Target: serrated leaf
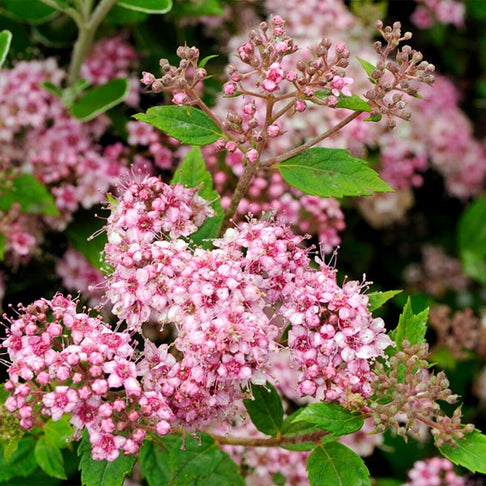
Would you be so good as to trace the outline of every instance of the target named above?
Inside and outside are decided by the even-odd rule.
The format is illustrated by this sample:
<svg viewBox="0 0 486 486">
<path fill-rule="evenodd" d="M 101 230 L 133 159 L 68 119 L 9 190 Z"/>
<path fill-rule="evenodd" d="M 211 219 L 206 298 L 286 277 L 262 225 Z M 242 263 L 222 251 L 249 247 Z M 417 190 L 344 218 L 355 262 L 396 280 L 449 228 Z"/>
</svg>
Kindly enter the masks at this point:
<svg viewBox="0 0 486 486">
<path fill-rule="evenodd" d="M 202 184 L 198 194 L 208 201 L 212 202 L 211 206 L 215 211 L 216 215 L 206 221 L 195 234 L 190 235 L 190 239 L 197 245 L 200 245 L 209 250 L 212 244 L 209 240 L 215 237 L 224 216 L 219 195 L 213 188 L 213 183 L 211 174 L 206 168 L 205 162 L 199 147 L 193 147 L 183 160 L 181 164 L 175 172 L 171 182 L 173 184 L 180 183 L 188 187 L 196 187 Z"/>
<path fill-rule="evenodd" d="M 276 436 L 281 430 L 284 412 L 281 399 L 277 391 L 268 381 L 265 386 L 256 385 L 252 385 L 252 394 L 254 399 L 247 399 L 243 400 L 244 405 L 253 423 L 257 429 L 265 434 L 272 436 Z"/>
<path fill-rule="evenodd" d="M 457 243 L 458 249 L 462 262 L 464 273 L 482 283 L 486 283 L 486 226 L 484 223 L 486 220 L 486 196 L 482 196 L 470 204 L 462 214 L 459 220 L 457 231 Z"/>
<path fill-rule="evenodd" d="M 486 436 L 479 431 L 476 430 L 468 434 L 453 447 L 448 444 L 438 448 L 443 455 L 455 464 L 463 467 L 474 473 L 478 472 L 486 475 Z"/>
<path fill-rule="evenodd" d="M 65 474 L 63 457 L 61 451 L 56 447 L 51 446 L 47 441 L 45 437 L 40 437 L 37 441 L 34 452 L 37 463 L 44 472 L 50 476 L 60 479 L 67 479 L 66 472 Z"/>
<path fill-rule="evenodd" d="M 19 203 L 23 213 L 35 214 L 39 214 L 47 216 L 58 216 L 59 212 L 55 204 L 54 198 L 48 190 L 37 178 L 30 174 L 22 174 L 12 180 L 12 185 L 8 187 L 4 187 L 0 192 L 0 210 L 4 211 L 8 211 L 14 203 Z"/>
<path fill-rule="evenodd" d="M 371 106 L 364 100 L 354 93 L 352 96 L 348 96 L 340 95 L 336 104 L 336 108 L 344 108 L 356 111 L 365 112 L 371 112 Z"/>
<path fill-rule="evenodd" d="M 43 428 L 44 433 L 47 444 L 51 447 L 55 447 L 59 449 L 66 448 L 73 434 L 73 428 L 69 422 L 67 417 L 64 417 L 57 421 L 54 421 L 51 419 L 47 421 Z"/>
<path fill-rule="evenodd" d="M 78 456 L 80 457 L 79 468 L 81 472 L 81 480 L 83 486 L 122 486 L 126 476 L 130 474 L 136 461 L 135 456 L 126 456 L 121 453 L 117 459 L 111 462 L 106 460 L 96 461 L 92 459 L 91 450 L 88 433 L 85 433 L 78 447 Z"/>
<path fill-rule="evenodd" d="M 149 14 L 161 14 L 166 13 L 170 11 L 172 7 L 172 0 L 118 0 L 116 5 L 132 10 Z"/>
<path fill-rule="evenodd" d="M 390 334 L 396 345 L 396 349 L 399 350 L 403 349 L 402 343 L 406 339 L 411 345 L 418 344 L 423 344 L 425 341 L 425 333 L 426 333 L 429 310 L 428 308 L 418 314 L 414 314 L 413 311 L 410 296 L 399 318 L 399 321 L 396 329 Z"/>
<path fill-rule="evenodd" d="M 141 473 L 150 486 L 160 486 L 164 484 L 168 484 L 171 476 L 171 470 L 169 466 L 170 450 L 179 444 L 180 436 L 169 435 L 159 439 L 156 443 L 152 441 L 146 440 L 140 452 L 139 457 Z"/>
<path fill-rule="evenodd" d="M 123 78 L 119 78 L 110 81 L 100 86 L 93 87 L 84 93 L 80 100 L 73 103 L 70 110 L 72 115 L 76 118 L 83 121 L 88 121 L 105 112 L 122 102 L 129 93 L 129 83 L 127 79 Z"/>
<path fill-rule="evenodd" d="M 184 144 L 195 145 L 208 145 L 214 142 L 223 136 L 222 132 L 210 117 L 202 111 L 196 108 L 188 106 L 158 106 L 150 108 L 146 113 L 141 113 L 134 115 L 137 120 L 148 123 L 178 140 Z"/>
<path fill-rule="evenodd" d="M 355 432 L 362 428 L 364 420 L 362 416 L 353 413 L 336 403 L 331 403 L 321 402 L 323 403 L 310 404 L 300 409 L 298 414 L 293 419 L 294 422 L 306 422 L 314 425 L 332 434 L 337 437 Z"/>
<path fill-rule="evenodd" d="M 372 312 L 383 306 L 386 302 L 402 292 L 402 290 L 391 290 L 384 292 L 380 291 L 368 293 L 367 295 L 369 300 L 368 309 Z"/>
<path fill-rule="evenodd" d="M 0 32 L 0 67 L 2 67 L 5 61 L 9 51 L 12 38 L 12 34 L 9 30 L 4 30 Z"/>
<path fill-rule="evenodd" d="M 6 481 L 18 476 L 27 477 L 37 468 L 37 463 L 34 456 L 35 440 L 31 438 L 24 438 L 18 443 L 18 447 L 7 462 L 3 454 L 0 454 L 0 482 Z"/>
<path fill-rule="evenodd" d="M 362 486 L 370 485 L 369 472 L 362 459 L 354 452 L 342 444 L 335 442 L 322 444 L 315 448 L 309 457 L 307 463 L 307 468 L 309 480 L 311 486 Z"/>
<path fill-rule="evenodd" d="M 211 173 L 207 170 L 205 161 L 199 147 L 192 147 L 191 149 L 175 172 L 172 179 L 171 184 L 175 184 L 179 183 L 192 188 L 202 185 L 198 193 L 203 198 L 208 201 L 212 201 L 219 198 L 219 194 L 213 189 L 213 183 Z"/>
<path fill-rule="evenodd" d="M 56 13 L 55 9 L 45 4 L 39 0 L 4 0 L 5 9 L 18 18 L 23 21 L 31 23 L 40 23 L 45 21 L 52 17 Z"/>
<path fill-rule="evenodd" d="M 177 447 L 172 448 L 170 454 L 170 465 L 172 472 L 170 486 L 196 486 L 200 485 L 223 486 L 244 486 L 244 481 L 242 476 L 238 474 L 238 467 L 232 459 L 218 447 L 214 440 L 208 434 L 201 434 L 200 439 L 195 439 L 189 435 L 184 438 L 180 438 Z"/>
<path fill-rule="evenodd" d="M 359 57 L 357 57 L 357 59 L 367 74 L 369 78 L 370 81 L 374 84 L 376 84 L 376 80 L 371 77 L 372 72 L 377 68 L 373 64 Z"/>
<path fill-rule="evenodd" d="M 371 195 L 375 192 L 389 192 L 393 191 L 379 176 L 375 171 L 368 167 L 365 161 L 350 156 L 348 150 L 316 147 L 307 150 L 275 166 L 279 168 L 281 175 L 287 183 L 309 195 L 315 195 L 323 197 L 335 197 Z"/>
</svg>

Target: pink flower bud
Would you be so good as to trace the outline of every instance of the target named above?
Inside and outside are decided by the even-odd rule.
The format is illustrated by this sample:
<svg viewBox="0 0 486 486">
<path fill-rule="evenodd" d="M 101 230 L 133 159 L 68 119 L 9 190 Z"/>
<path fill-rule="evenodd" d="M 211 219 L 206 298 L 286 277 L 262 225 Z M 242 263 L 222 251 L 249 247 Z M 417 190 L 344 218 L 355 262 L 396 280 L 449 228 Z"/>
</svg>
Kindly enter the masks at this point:
<svg viewBox="0 0 486 486">
<path fill-rule="evenodd" d="M 151 85 L 155 80 L 156 79 L 154 75 L 150 73 L 146 72 L 142 72 L 141 84 L 142 83 L 147 85 Z"/>
<path fill-rule="evenodd" d="M 187 97 L 185 93 L 183 92 L 176 92 L 173 97 L 172 100 L 173 103 L 177 105 L 182 105 L 187 101 Z"/>
<path fill-rule="evenodd" d="M 236 85 L 234 82 L 228 82 L 223 85 L 223 93 L 229 96 L 235 94 L 237 86 Z"/>
<path fill-rule="evenodd" d="M 306 102 L 303 100 L 296 100 L 295 105 L 295 110 L 298 112 L 302 112 L 306 110 L 307 106 Z"/>
<path fill-rule="evenodd" d="M 278 125 L 274 124 L 268 126 L 267 131 L 269 137 L 275 137 L 279 135 L 280 133 L 280 128 Z"/>
<path fill-rule="evenodd" d="M 252 148 L 248 150 L 246 156 L 248 161 L 252 163 L 256 162 L 256 161 L 258 158 L 258 151 Z"/>
</svg>

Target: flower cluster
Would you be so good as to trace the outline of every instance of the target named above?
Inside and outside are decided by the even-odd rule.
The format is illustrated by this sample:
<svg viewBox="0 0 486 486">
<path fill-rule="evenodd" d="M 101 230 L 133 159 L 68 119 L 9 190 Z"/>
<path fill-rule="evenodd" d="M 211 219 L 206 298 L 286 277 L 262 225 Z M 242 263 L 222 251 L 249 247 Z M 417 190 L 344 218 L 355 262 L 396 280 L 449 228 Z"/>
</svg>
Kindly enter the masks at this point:
<svg viewBox="0 0 486 486">
<path fill-rule="evenodd" d="M 461 407 L 456 408 L 451 418 L 442 411 L 438 401 L 443 401 L 449 404 L 455 404 L 458 397 L 451 392 L 448 381 L 443 370 L 435 374 L 428 371 L 428 365 L 427 358 L 429 354 L 427 345 L 411 345 L 404 340 L 403 348 L 390 358 L 389 365 L 377 362 L 374 371 L 380 378 L 372 383 L 374 394 L 374 400 L 370 405 L 370 414 L 375 422 L 377 431 L 383 431 L 389 427 L 399 435 L 403 436 L 409 434 L 420 439 L 423 435 L 424 426 L 429 427 L 438 447 L 448 443 L 453 445 L 474 429 L 473 424 L 461 425 Z"/>
<path fill-rule="evenodd" d="M 413 13 L 412 12 L 411 20 L 416 26 L 422 29 L 431 28 L 434 24 L 436 22 L 443 24 L 451 24 L 457 27 L 463 26 L 466 9 L 465 4 L 460 0 L 417 0 L 417 6 Z"/>
<path fill-rule="evenodd" d="M 465 478 L 459 476 L 454 472 L 452 463 L 444 458 L 434 457 L 432 458 L 415 462 L 412 469 L 408 473 L 408 480 L 405 486 L 465 486 L 466 483 Z"/>
<path fill-rule="evenodd" d="M 382 319 L 373 319 L 367 308 L 367 299 L 356 282 L 347 282 L 342 289 L 337 285 L 335 272 L 321 262 L 319 271 L 311 270 L 308 251 L 300 247 L 304 239 L 292 233 L 288 227 L 275 223 L 251 221 L 227 230 L 222 238 L 213 241 L 214 250 L 192 249 L 179 236 L 193 232 L 210 213 L 194 189 L 166 185 L 156 178 L 147 178 L 130 186 L 121 200 L 115 204 L 107 225 L 108 241 L 105 252 L 108 261 L 114 268 L 107 295 L 114 305 L 114 312 L 136 330 L 150 319 L 162 324 L 174 324 L 178 333 L 174 346 L 184 356 L 180 365 L 193 382 L 193 394 L 200 388 L 200 398 L 212 389 L 214 406 L 223 396 L 225 404 L 242 395 L 234 386 L 263 382 L 270 355 L 278 350 L 277 344 L 286 325 L 293 326 L 288 335 L 288 346 L 301 372 L 299 390 L 300 395 L 319 396 L 349 405 L 349 392 L 366 399 L 370 395 L 372 375 L 368 362 L 381 355 L 391 341 L 386 336 Z M 199 407 L 194 396 L 190 407 L 196 408 L 201 420 L 208 415 L 209 405 Z M 157 362 L 152 368 L 154 373 L 160 373 L 167 366 Z M 178 416 L 190 423 L 184 416 L 188 412 L 183 408 Z M 174 359 L 165 351 L 161 351 L 165 359 Z"/>
<path fill-rule="evenodd" d="M 77 311 L 75 301 L 58 294 L 51 300 L 38 300 L 27 307 L 19 306 L 17 318 L 12 319 L 2 346 L 7 349 L 11 362 L 8 372 L 9 378 L 4 389 L 10 393 L 4 407 L 10 412 L 18 412 L 21 428 L 29 429 L 36 425 L 39 415 L 48 416 L 57 421 L 65 414 L 70 414 L 70 421 L 77 435 L 84 429 L 88 430 L 92 447 L 93 458 L 113 460 L 118 456 L 120 448 L 126 454 L 135 454 L 145 438 L 147 428 L 155 429 L 161 436 L 169 432 L 173 415 L 163 396 L 151 390 L 143 390 L 137 378 L 137 368 L 133 360 L 135 352 L 131 336 L 125 332 L 114 332 L 99 318 Z"/>
</svg>

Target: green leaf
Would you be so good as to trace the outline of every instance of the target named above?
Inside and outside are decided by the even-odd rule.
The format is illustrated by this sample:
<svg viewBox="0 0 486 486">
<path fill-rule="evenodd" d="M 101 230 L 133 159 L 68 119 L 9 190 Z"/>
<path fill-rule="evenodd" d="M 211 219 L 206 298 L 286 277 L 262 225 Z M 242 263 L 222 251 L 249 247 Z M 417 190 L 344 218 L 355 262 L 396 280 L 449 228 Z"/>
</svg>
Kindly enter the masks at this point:
<svg viewBox="0 0 486 486">
<path fill-rule="evenodd" d="M 195 439 L 189 435 L 184 438 L 180 438 L 177 447 L 171 448 L 170 459 L 170 465 L 172 472 L 170 486 L 201 486 L 205 485 L 209 486 L 244 486 L 244 482 L 243 477 L 238 474 L 238 467 L 234 461 L 225 453 L 220 449 L 212 438 L 206 434 L 201 434 L 200 439 Z"/>
<path fill-rule="evenodd" d="M 368 293 L 367 295 L 369 300 L 368 309 L 372 312 L 383 306 L 386 302 L 402 292 L 402 290 L 391 290 L 384 292 L 380 291 Z"/>
<path fill-rule="evenodd" d="M 71 107 L 71 114 L 76 118 L 83 121 L 88 121 L 105 112 L 123 101 L 129 93 L 129 83 L 127 79 L 121 78 L 109 81 L 103 85 L 92 88 L 85 92 L 81 99 L 73 103 Z"/>
<path fill-rule="evenodd" d="M 171 184 L 175 184 L 179 183 L 191 188 L 192 188 L 202 185 L 198 193 L 201 197 L 208 201 L 219 199 L 219 195 L 213 188 L 213 183 L 211 173 L 206 169 L 206 165 L 200 149 L 199 147 L 193 147 L 183 160 L 181 164 L 176 170 L 172 179 Z"/>
<path fill-rule="evenodd" d="M 374 478 L 373 486 L 403 486 L 403 481 L 391 478 Z"/>
<path fill-rule="evenodd" d="M 107 239 L 107 235 L 105 231 L 101 231 L 104 224 L 102 219 L 94 219 L 90 213 L 89 215 L 81 215 L 72 222 L 68 227 L 65 232 L 72 247 L 79 252 L 96 268 L 100 269 L 105 267 L 103 256 L 103 252 Z M 95 233 L 96 237 L 92 237 Z"/>
<path fill-rule="evenodd" d="M 150 14 L 161 14 L 166 13 L 170 11 L 172 7 L 172 0 L 118 0 L 116 4 L 127 9 Z"/>
<path fill-rule="evenodd" d="M 10 480 L 10 479 L 18 476 L 27 477 L 37 468 L 37 463 L 34 454 L 35 440 L 31 438 L 23 438 L 19 443 L 17 448 L 11 456 L 9 462 L 5 459 L 4 454 L 0 454 L 0 482 Z"/>
<path fill-rule="evenodd" d="M 47 216 L 58 216 L 59 212 L 55 204 L 54 198 L 48 190 L 37 178 L 30 174 L 22 174 L 12 180 L 12 186 L 1 189 L 0 200 L 0 210 L 4 211 L 8 211 L 14 203 L 19 203 L 21 208 L 22 212 L 32 214 L 41 214 Z"/>
<path fill-rule="evenodd" d="M 6 245 L 6 238 L 5 234 L 1 233 L 0 234 L 0 261 L 2 261 L 4 260 L 4 256 Z"/>
<path fill-rule="evenodd" d="M 298 410 L 285 418 L 281 428 L 282 436 L 287 437 L 294 437 L 309 434 L 320 431 L 319 427 L 310 423 L 302 421 L 297 421 L 296 417 L 300 414 L 302 409 L 298 409 Z M 315 446 L 315 442 L 306 442 L 304 443 L 300 442 L 296 444 L 288 444 L 281 446 L 285 449 L 303 451 L 313 450 Z"/>
<path fill-rule="evenodd" d="M 439 451 L 454 464 L 464 467 L 474 473 L 478 472 L 486 475 L 486 436 L 477 430 L 476 430 L 468 434 L 453 447 L 449 445 L 445 445 L 439 448 Z"/>
<path fill-rule="evenodd" d="M 351 412 L 336 403 L 329 403 L 323 402 L 308 405 L 300 410 L 293 420 L 295 422 L 306 422 L 314 425 L 332 434 L 337 437 L 344 435 L 350 434 L 359 430 L 363 427 L 364 420 L 362 416 Z"/>
<path fill-rule="evenodd" d="M 60 479 L 67 479 L 66 472 L 65 474 L 63 457 L 61 451 L 56 447 L 51 446 L 47 441 L 45 437 L 40 437 L 37 441 L 35 448 L 35 457 L 38 464 L 43 471 L 50 476 Z"/>
<path fill-rule="evenodd" d="M 150 108 L 145 114 L 141 113 L 134 115 L 137 120 L 148 123 L 161 130 L 184 144 L 195 145 L 208 145 L 214 142 L 223 136 L 222 132 L 210 117 L 202 111 L 196 108 L 188 106 L 158 106 Z"/>
<path fill-rule="evenodd" d="M 482 283 L 486 283 L 486 226 L 484 223 L 486 220 L 486 196 L 482 196 L 470 204 L 462 214 L 459 220 L 457 231 L 457 243 L 458 249 L 462 263 L 464 273 Z"/>
<path fill-rule="evenodd" d="M 156 443 L 147 439 L 140 451 L 139 457 L 141 472 L 143 476 L 147 481 L 150 486 L 160 486 L 164 484 L 168 484 L 171 476 L 171 470 L 169 466 L 170 450 L 179 443 L 180 437 L 173 435 L 169 435 L 162 438 L 158 438 Z"/>
<path fill-rule="evenodd" d="M 31 23 L 40 23 L 46 21 L 56 13 L 56 10 L 51 7 L 46 5 L 39 0 L 4 0 L 5 9 L 23 21 Z"/>
<path fill-rule="evenodd" d="M 211 59 L 219 57 L 218 55 L 209 55 L 200 60 L 198 66 L 199 68 L 203 68 L 207 63 Z"/>
<path fill-rule="evenodd" d="M 389 192 L 393 191 L 378 175 L 375 171 L 368 167 L 365 161 L 350 156 L 347 150 L 342 149 L 318 148 L 309 148 L 300 154 L 274 166 L 279 168 L 282 176 L 287 183 L 309 195 L 317 195 L 323 197 L 335 197 L 371 195 L 375 192 Z"/>
<path fill-rule="evenodd" d="M 222 16 L 224 13 L 220 0 L 194 0 L 188 1 L 176 2 L 173 9 L 172 13 L 178 17 L 185 17 L 209 15 Z"/>
<path fill-rule="evenodd" d="M 211 174 L 206 168 L 205 162 L 199 147 L 193 147 L 183 160 L 181 164 L 175 172 L 171 182 L 173 184 L 180 183 L 188 187 L 196 187 L 200 185 L 199 195 L 208 201 L 212 202 L 211 206 L 215 211 L 216 215 L 206 221 L 200 229 L 195 233 L 190 235 L 190 239 L 197 245 L 201 245 L 206 249 L 210 248 L 212 244 L 209 240 L 215 237 L 224 215 L 221 205 L 219 194 L 213 188 L 213 183 Z"/>
<path fill-rule="evenodd" d="M 423 344 L 425 341 L 425 335 L 427 327 L 427 323 L 429 310 L 428 308 L 417 314 L 414 315 L 410 298 L 408 298 L 405 306 L 399 318 L 399 321 L 397 327 L 390 335 L 396 344 L 396 349 L 399 350 L 403 349 L 402 342 L 407 339 L 411 345 L 418 344 Z"/>
<path fill-rule="evenodd" d="M 361 65 L 364 69 L 368 76 L 370 81 L 374 84 L 376 84 L 376 80 L 375 79 L 371 77 L 372 72 L 376 69 L 376 66 L 375 66 L 369 62 L 359 57 L 357 57 L 357 59 L 360 63 Z"/>
<path fill-rule="evenodd" d="M 309 476 L 309 481 L 311 486 L 360 486 L 370 485 L 369 472 L 363 461 L 358 455 L 348 448 L 341 444 L 336 442 L 330 442 L 332 443 L 322 444 L 315 448 L 315 449 L 308 458 L 307 469 Z"/>
<path fill-rule="evenodd" d="M 0 66 L 1 68 L 4 63 L 6 58 L 9 50 L 12 38 L 12 34 L 9 30 L 4 30 L 0 32 Z"/>
<path fill-rule="evenodd" d="M 268 381 L 265 386 L 256 385 L 252 385 L 251 390 L 254 399 L 247 399 L 243 400 L 244 405 L 253 423 L 257 429 L 265 434 L 272 436 L 276 436 L 281 429 L 283 421 L 283 417 L 284 413 L 281 399 L 277 391 Z"/>
<path fill-rule="evenodd" d="M 66 448 L 73 434 L 73 428 L 69 422 L 67 417 L 65 416 L 56 422 L 51 419 L 44 425 L 43 430 L 45 435 L 45 439 L 47 443 L 50 447 L 54 447 L 60 449 Z"/>
<path fill-rule="evenodd" d="M 78 447 L 78 456 L 80 457 L 79 470 L 81 470 L 81 480 L 83 486 L 122 486 L 126 476 L 130 474 L 136 461 L 135 456 L 126 456 L 121 453 L 115 461 L 110 462 L 106 460 L 97 461 L 92 459 L 91 450 L 91 446 L 88 433 L 85 433 Z"/>
<path fill-rule="evenodd" d="M 367 112 L 371 112 L 371 107 L 365 100 L 354 94 L 352 96 L 348 96 L 340 95 L 338 99 L 338 104 L 337 102 L 336 108 L 344 108 L 356 111 Z"/>
<path fill-rule="evenodd" d="M 62 88 L 61 88 L 57 86 L 53 83 L 49 81 L 41 82 L 41 86 L 45 89 L 51 94 L 55 96 L 61 97 L 63 92 Z"/>
<path fill-rule="evenodd" d="M 141 12 L 124 8 L 115 4 L 115 5 L 109 12 L 104 20 L 110 23 L 116 25 L 137 24 L 144 21 L 148 18 L 148 14 Z"/>
</svg>

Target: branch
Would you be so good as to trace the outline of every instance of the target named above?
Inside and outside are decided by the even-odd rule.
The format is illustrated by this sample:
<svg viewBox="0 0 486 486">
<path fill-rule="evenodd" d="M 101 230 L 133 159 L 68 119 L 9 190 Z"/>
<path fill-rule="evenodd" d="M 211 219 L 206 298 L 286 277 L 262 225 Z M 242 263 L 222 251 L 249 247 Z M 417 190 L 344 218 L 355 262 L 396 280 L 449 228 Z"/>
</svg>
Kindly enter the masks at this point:
<svg viewBox="0 0 486 486">
<path fill-rule="evenodd" d="M 322 437 L 328 435 L 328 432 L 324 431 L 319 431 L 311 433 L 297 436 L 289 437 L 256 438 L 250 437 L 233 437 L 214 435 L 210 435 L 219 445 L 235 445 L 251 447 L 278 447 L 287 445 L 298 444 L 309 442 L 319 442 Z"/>
<path fill-rule="evenodd" d="M 310 140 L 302 145 L 277 156 L 271 158 L 264 161 L 260 163 L 261 167 L 269 167 L 275 164 L 277 164 L 297 155 L 308 149 L 332 135 L 338 132 L 342 128 L 348 124 L 362 113 L 362 111 L 355 111 L 340 122 L 322 134 Z"/>
</svg>

